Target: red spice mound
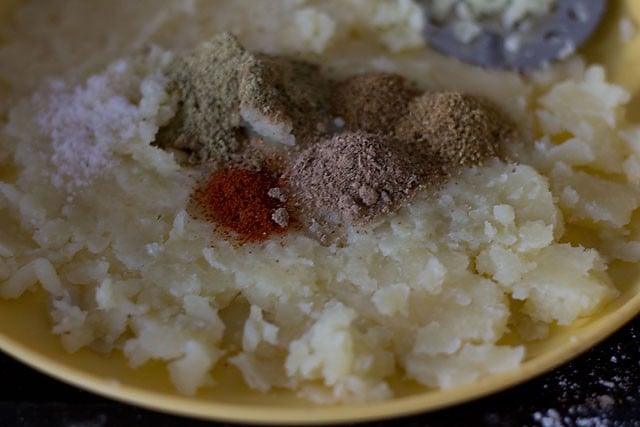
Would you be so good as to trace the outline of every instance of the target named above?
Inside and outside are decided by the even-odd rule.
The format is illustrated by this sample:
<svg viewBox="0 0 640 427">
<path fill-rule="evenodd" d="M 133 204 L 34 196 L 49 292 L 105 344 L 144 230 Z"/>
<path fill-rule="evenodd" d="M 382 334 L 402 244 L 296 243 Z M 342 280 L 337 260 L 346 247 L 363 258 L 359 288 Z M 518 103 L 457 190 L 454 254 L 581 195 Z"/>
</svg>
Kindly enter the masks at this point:
<svg viewBox="0 0 640 427">
<path fill-rule="evenodd" d="M 269 190 L 278 187 L 278 180 L 266 171 L 252 171 L 234 167 L 229 167 L 215 172 L 211 177 L 195 190 L 193 200 L 199 207 L 205 219 L 212 221 L 222 228 L 224 233 L 230 236 L 230 232 L 234 232 L 239 243 L 241 244 L 265 240 L 270 234 L 282 232 L 287 228 L 277 224 L 272 218 L 284 209 L 284 202 L 269 195 Z"/>
</svg>

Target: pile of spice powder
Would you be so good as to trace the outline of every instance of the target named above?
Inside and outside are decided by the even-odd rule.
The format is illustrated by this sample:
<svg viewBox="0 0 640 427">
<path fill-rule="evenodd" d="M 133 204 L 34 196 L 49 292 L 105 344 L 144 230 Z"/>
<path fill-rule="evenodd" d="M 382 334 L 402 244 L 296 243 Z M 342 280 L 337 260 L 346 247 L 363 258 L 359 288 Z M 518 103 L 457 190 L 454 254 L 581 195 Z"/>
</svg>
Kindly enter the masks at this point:
<svg viewBox="0 0 640 427">
<path fill-rule="evenodd" d="M 387 213 L 395 206 L 408 197 L 420 184 L 420 178 L 415 166 L 401 149 L 397 142 L 384 135 L 361 132 L 344 132 L 326 140 L 318 142 L 304 150 L 294 159 L 287 179 L 295 188 L 302 206 L 313 209 L 328 222 L 363 224 L 383 213 Z"/>
<path fill-rule="evenodd" d="M 259 54 L 251 57 L 244 65 L 240 73 L 239 95 L 240 99 L 241 115 L 245 123 L 250 126 L 251 131 L 269 140 L 291 146 L 312 141 L 326 132 L 331 118 L 329 104 L 330 82 L 322 73 L 318 65 L 293 59 Z"/>
<path fill-rule="evenodd" d="M 159 146 L 176 148 L 194 152 L 200 160 L 214 159 L 222 161 L 239 160 L 239 153 L 242 147 L 237 130 L 241 122 L 238 92 L 238 71 L 250 56 L 232 34 L 222 33 L 211 40 L 200 44 L 195 50 L 177 59 L 172 65 L 170 75 L 170 91 L 177 93 L 179 101 L 178 112 L 174 118 L 157 136 Z"/>
<path fill-rule="evenodd" d="M 420 157 L 435 158 L 451 173 L 457 166 L 469 166 L 481 164 L 488 158 L 500 156 L 505 142 L 514 134 L 515 126 L 508 117 L 487 101 L 472 95 L 458 92 L 446 91 L 442 92 L 426 92 L 411 102 L 407 114 L 399 121 L 395 131 L 396 137 L 405 143 L 411 156 Z"/>
<path fill-rule="evenodd" d="M 170 91 L 176 94 L 178 101 L 178 112 L 172 121 L 160 131 L 156 139 L 156 145 L 188 153 L 191 163 L 214 162 L 223 165 L 228 162 L 247 164 L 256 163 L 251 157 L 256 153 L 248 148 L 251 136 L 255 135 L 268 141 L 291 146 L 301 141 L 309 141 L 325 133 L 331 119 L 329 104 L 330 82 L 323 74 L 318 65 L 294 59 L 247 52 L 232 34 L 223 33 L 201 44 L 197 48 L 174 61 L 170 74 Z"/>
<path fill-rule="evenodd" d="M 192 197 L 198 209 L 207 220 L 215 222 L 219 227 L 215 230 L 233 239 L 240 245 L 264 240 L 273 234 L 282 232 L 288 227 L 289 219 L 283 197 L 274 197 L 275 189 L 279 188 L 277 179 L 265 170 L 253 171 L 231 166 L 214 172 L 203 184 L 196 189 Z"/>
<path fill-rule="evenodd" d="M 353 76 L 336 83 L 332 89 L 331 98 L 331 106 L 333 115 L 343 120 L 345 130 L 391 134 L 398 120 L 407 113 L 409 102 L 421 92 L 401 76 L 396 74 L 380 72 L 374 72 Z"/>
</svg>

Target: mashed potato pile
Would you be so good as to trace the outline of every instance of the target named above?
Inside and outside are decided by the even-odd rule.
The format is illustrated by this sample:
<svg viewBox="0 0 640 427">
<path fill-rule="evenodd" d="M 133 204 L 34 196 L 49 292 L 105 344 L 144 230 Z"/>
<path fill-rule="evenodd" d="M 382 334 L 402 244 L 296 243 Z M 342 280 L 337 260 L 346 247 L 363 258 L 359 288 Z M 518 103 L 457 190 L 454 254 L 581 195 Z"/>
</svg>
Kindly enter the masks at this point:
<svg viewBox="0 0 640 427">
<path fill-rule="evenodd" d="M 86 346 L 100 353 L 123 352 L 133 369 L 151 360 L 165 360 L 170 378 L 181 393 L 194 395 L 200 387 L 215 387 L 212 368 L 227 361 L 240 371 L 249 387 L 262 392 L 281 387 L 319 403 L 369 401 L 393 397 L 389 379 L 398 373 L 429 387 L 450 387 L 517 366 L 527 356 L 523 345 L 506 345 L 503 336 L 516 333 L 523 341 L 544 338 L 553 324 L 565 325 L 594 312 L 618 294 L 606 270 L 612 261 L 640 262 L 640 231 L 634 218 L 640 203 L 640 126 L 627 123 L 624 112 L 629 93 L 607 82 L 601 66 L 587 66 L 577 58 L 528 78 L 505 72 L 489 72 L 460 64 L 425 49 L 421 37 L 422 15 L 414 2 L 381 0 L 234 2 L 175 0 L 158 9 L 155 1 L 76 1 L 26 2 L 0 35 L 0 87 L 3 92 L 0 120 L 0 296 L 10 300 L 39 287 L 49 294 L 52 328 L 70 353 Z M 238 247 L 212 234 L 212 226 L 185 213 L 195 172 L 178 164 L 173 155 L 151 145 L 157 130 L 175 114 L 175 100 L 166 90 L 168 63 L 178 53 L 223 30 L 233 31 L 249 49 L 280 53 L 298 52 L 343 76 L 373 69 L 396 72 L 418 82 L 423 88 L 456 89 L 486 96 L 506 108 L 523 127 L 522 139 L 508 148 L 511 164 L 495 159 L 482 166 L 466 168 L 438 192 L 422 192 L 398 212 L 365 226 L 347 228 L 345 246 L 325 246 L 298 230 L 259 244 Z M 590 242 L 580 241 L 571 230 L 585 230 Z"/>
</svg>

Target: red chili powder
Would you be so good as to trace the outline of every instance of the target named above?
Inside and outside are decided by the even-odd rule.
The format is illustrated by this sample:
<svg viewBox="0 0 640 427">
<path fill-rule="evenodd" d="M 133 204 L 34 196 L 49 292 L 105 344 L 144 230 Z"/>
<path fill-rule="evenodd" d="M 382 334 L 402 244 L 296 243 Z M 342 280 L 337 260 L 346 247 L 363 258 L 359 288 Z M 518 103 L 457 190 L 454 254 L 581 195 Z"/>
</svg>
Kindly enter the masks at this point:
<svg viewBox="0 0 640 427">
<path fill-rule="evenodd" d="M 266 171 L 251 171 L 236 167 L 230 167 L 214 172 L 211 177 L 195 190 L 193 199 L 201 210 L 205 218 L 216 223 L 228 235 L 232 231 L 240 244 L 265 240 L 270 234 L 284 232 L 284 228 L 274 222 L 272 215 L 279 208 L 283 208 L 284 204 L 279 200 L 268 195 L 269 189 L 278 187 L 278 180 Z"/>
</svg>

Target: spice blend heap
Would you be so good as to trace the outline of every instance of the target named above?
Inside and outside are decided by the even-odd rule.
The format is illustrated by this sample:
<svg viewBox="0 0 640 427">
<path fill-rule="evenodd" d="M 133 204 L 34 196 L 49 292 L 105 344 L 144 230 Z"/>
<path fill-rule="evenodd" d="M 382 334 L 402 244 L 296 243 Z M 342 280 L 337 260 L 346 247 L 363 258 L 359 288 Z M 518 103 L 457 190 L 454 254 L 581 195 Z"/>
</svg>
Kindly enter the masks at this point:
<svg viewBox="0 0 640 427">
<path fill-rule="evenodd" d="M 172 121 L 159 132 L 156 143 L 161 147 L 187 152 L 193 161 L 204 163 L 214 172 L 195 192 L 193 197 L 206 217 L 223 228 L 222 232 L 242 243 L 260 241 L 287 228 L 290 216 L 294 215 L 325 244 L 329 242 L 328 236 L 345 224 L 363 225 L 402 206 L 417 190 L 438 187 L 460 167 L 478 165 L 491 157 L 500 156 L 504 145 L 514 134 L 514 124 L 487 101 L 464 93 L 422 91 L 399 75 L 387 73 L 369 73 L 335 81 L 326 76 L 319 66 L 300 60 L 247 52 L 232 35 L 224 33 L 175 61 L 171 75 L 171 87 L 178 100 L 178 112 Z"/>
</svg>

